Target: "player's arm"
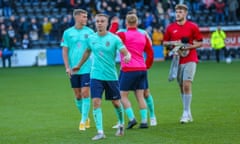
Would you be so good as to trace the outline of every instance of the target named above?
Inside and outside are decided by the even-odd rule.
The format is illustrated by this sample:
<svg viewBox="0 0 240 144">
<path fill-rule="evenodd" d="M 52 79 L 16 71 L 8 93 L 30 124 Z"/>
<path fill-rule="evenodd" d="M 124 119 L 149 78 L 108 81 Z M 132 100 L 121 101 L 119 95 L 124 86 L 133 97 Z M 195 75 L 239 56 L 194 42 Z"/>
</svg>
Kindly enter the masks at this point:
<svg viewBox="0 0 240 144">
<path fill-rule="evenodd" d="M 152 44 L 151 41 L 147 35 L 146 36 L 146 44 L 144 50 L 146 54 L 147 57 L 145 62 L 147 67 L 148 70 L 151 66 L 152 66 L 154 58 L 154 53 L 152 48 Z"/>
<path fill-rule="evenodd" d="M 191 44 L 186 45 L 185 48 L 182 48 L 187 50 L 194 49 L 202 47 L 202 43 L 203 39 L 202 34 L 201 34 L 199 29 L 196 25 L 194 28 L 193 41 L 193 43 Z"/>
<path fill-rule="evenodd" d="M 78 71 L 81 67 L 86 61 L 89 57 L 91 53 L 91 49 L 86 49 L 81 60 L 80 61 L 77 66 L 76 66 L 72 69 L 74 73 L 75 72 Z"/>
<path fill-rule="evenodd" d="M 120 49 L 120 54 L 121 52 L 124 56 L 123 59 L 125 63 L 128 63 L 131 59 L 131 55 L 127 49 L 128 48 L 123 47 L 125 48 Z"/>
<path fill-rule="evenodd" d="M 68 48 L 67 47 L 63 47 L 62 50 L 62 54 L 65 68 L 66 70 L 66 72 L 70 78 L 71 75 L 71 70 L 69 64 L 68 52 Z"/>
<path fill-rule="evenodd" d="M 115 34 L 116 34 L 117 31 L 119 27 L 119 18 L 115 16 L 116 17 L 113 17 L 111 21 L 111 25 L 109 29 L 109 31 Z"/>
<path fill-rule="evenodd" d="M 202 47 L 202 41 L 198 41 L 194 40 L 192 46 L 191 44 L 186 46 L 187 47 L 182 48 L 182 50 L 187 50 L 194 49 Z"/>
</svg>

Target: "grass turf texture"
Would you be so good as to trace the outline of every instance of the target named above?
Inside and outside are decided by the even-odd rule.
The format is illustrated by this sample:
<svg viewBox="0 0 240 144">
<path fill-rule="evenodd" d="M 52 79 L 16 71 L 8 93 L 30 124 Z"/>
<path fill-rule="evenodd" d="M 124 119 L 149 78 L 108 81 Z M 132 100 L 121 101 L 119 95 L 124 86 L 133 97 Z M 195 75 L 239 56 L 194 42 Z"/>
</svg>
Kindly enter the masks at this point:
<svg viewBox="0 0 240 144">
<path fill-rule="evenodd" d="M 155 62 L 152 69 L 149 72 L 150 89 L 155 101 L 155 107 L 158 120 L 158 126 L 145 129 L 141 129 L 135 128 L 131 130 L 125 130 L 125 137 L 115 137 L 115 129 L 110 128 L 117 122 L 114 110 L 110 102 L 103 101 L 102 105 L 103 109 L 104 130 L 107 137 L 106 139 L 94 142 L 90 139 L 97 133 L 92 116 L 92 109 L 90 110 L 91 128 L 84 132 L 77 131 L 80 118 L 78 110 L 75 106 L 72 92 L 63 66 L 0 69 L 0 143 L 3 144 L 41 144 L 48 143 L 52 144 L 71 143 L 112 143 L 116 144 L 137 143 L 191 144 L 201 144 L 206 143 L 211 144 L 236 143 L 240 143 L 240 110 L 239 106 L 240 96 L 239 92 L 240 86 L 240 62 L 233 62 L 232 64 L 209 62 L 199 63 L 193 86 L 193 95 L 192 110 L 194 121 L 193 123 L 183 125 L 178 122 L 182 112 L 182 106 L 180 98 L 178 86 L 176 82 L 167 82 L 168 73 L 170 62 Z M 140 114 L 132 93 L 131 92 L 130 98 L 133 103 L 138 122 L 140 122 Z M 125 115 L 125 123 L 127 123 L 127 119 Z"/>
</svg>

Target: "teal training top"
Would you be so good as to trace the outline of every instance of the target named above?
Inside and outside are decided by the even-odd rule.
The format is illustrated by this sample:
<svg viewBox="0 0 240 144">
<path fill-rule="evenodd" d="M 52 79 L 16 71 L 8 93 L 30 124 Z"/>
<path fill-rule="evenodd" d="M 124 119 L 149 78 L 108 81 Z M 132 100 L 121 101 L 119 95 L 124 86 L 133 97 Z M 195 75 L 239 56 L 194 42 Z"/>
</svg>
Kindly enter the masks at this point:
<svg viewBox="0 0 240 144">
<path fill-rule="evenodd" d="M 74 26 L 69 28 L 64 31 L 62 40 L 61 45 L 61 47 L 65 47 L 68 48 L 68 51 L 69 65 L 71 69 L 76 66 L 80 61 L 84 53 L 87 48 L 87 39 L 88 39 L 90 35 L 94 34 L 94 31 L 90 28 L 86 26 L 85 26 L 80 29 L 76 29 Z M 91 67 L 91 59 L 89 58 L 84 64 L 81 68 L 76 74 L 83 74 L 90 73 Z"/>
<path fill-rule="evenodd" d="M 101 36 L 96 33 L 90 36 L 88 40 L 88 48 L 92 51 L 93 61 L 92 67 L 90 75 L 91 79 L 96 79 L 100 80 L 113 81 L 118 80 L 118 76 L 117 72 L 115 59 L 116 57 L 117 51 L 125 47 L 119 37 L 109 32 L 106 35 L 102 36 Z"/>
</svg>

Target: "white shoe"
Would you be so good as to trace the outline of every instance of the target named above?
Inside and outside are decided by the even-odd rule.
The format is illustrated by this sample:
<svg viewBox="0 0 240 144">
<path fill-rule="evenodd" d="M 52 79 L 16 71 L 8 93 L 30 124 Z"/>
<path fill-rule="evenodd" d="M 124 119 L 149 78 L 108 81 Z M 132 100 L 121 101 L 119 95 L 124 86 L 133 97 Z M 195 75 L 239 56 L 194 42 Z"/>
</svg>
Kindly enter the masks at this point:
<svg viewBox="0 0 240 144">
<path fill-rule="evenodd" d="M 156 126 L 157 125 L 157 121 L 155 117 L 154 118 L 150 118 L 150 126 Z"/>
<path fill-rule="evenodd" d="M 102 133 L 98 133 L 98 134 L 91 139 L 93 140 L 95 140 L 93 141 L 103 139 L 107 137 Z"/>
<path fill-rule="evenodd" d="M 119 128 L 120 124 L 118 123 L 115 125 L 111 127 L 115 129 Z"/>
<path fill-rule="evenodd" d="M 115 135 L 118 136 L 123 136 L 124 134 L 124 126 L 123 125 L 119 125 L 118 129 Z"/>
<path fill-rule="evenodd" d="M 192 117 L 189 113 L 188 115 L 183 115 L 181 119 L 180 120 L 181 125 L 182 124 L 186 123 L 191 122 L 193 121 Z"/>
</svg>

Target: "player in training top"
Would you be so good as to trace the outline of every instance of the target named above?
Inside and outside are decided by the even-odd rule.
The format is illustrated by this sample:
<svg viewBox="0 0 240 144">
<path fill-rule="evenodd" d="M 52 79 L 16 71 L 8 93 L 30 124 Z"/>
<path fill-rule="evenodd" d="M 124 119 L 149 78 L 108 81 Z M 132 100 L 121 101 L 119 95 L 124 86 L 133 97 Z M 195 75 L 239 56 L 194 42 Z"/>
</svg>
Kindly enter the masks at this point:
<svg viewBox="0 0 240 144">
<path fill-rule="evenodd" d="M 181 95 L 183 104 L 183 113 L 180 122 L 183 123 L 191 122 L 193 120 L 192 117 L 190 105 L 191 105 L 192 93 L 192 84 L 194 77 L 196 69 L 196 65 L 198 61 L 198 57 L 196 49 L 202 46 L 202 35 L 199 30 L 198 26 L 194 23 L 187 20 L 187 15 L 188 9 L 186 5 L 182 4 L 178 4 L 175 8 L 176 22 L 170 24 L 167 28 L 164 36 L 164 40 L 163 44 L 168 46 L 169 41 L 184 41 L 188 43 L 188 45 L 187 46 L 182 48 L 181 50 L 184 51 L 189 51 L 188 55 L 184 56 L 180 56 L 180 58 L 177 78 L 180 88 Z"/>
<path fill-rule="evenodd" d="M 105 138 L 103 127 L 102 116 L 101 101 L 103 92 L 105 91 L 105 99 L 110 100 L 115 108 L 116 113 L 118 118 L 121 124 L 117 131 L 116 136 L 122 136 L 124 133 L 124 126 L 123 128 L 124 120 L 124 111 L 122 106 L 120 102 L 121 97 L 120 94 L 118 78 L 115 59 L 118 50 L 124 55 L 124 59 L 126 63 L 130 60 L 131 56 L 125 47 L 120 39 L 115 35 L 107 31 L 108 20 L 108 16 L 104 14 L 97 14 L 95 18 L 96 22 L 95 23 L 97 31 L 94 35 L 90 36 L 88 40 L 88 48 L 85 52 L 83 57 L 77 66 L 73 69 L 74 71 L 79 69 L 87 59 L 92 52 L 93 56 L 93 60 L 92 69 L 90 75 L 90 85 L 91 95 L 93 103 L 93 114 L 98 134 L 91 139 L 93 140 L 97 140 Z M 111 120 L 111 118 L 108 119 Z"/>
<path fill-rule="evenodd" d="M 146 86 L 144 90 L 144 98 L 147 105 L 149 109 L 150 113 L 150 125 L 152 126 L 156 126 L 157 124 L 157 122 L 154 109 L 154 103 L 152 95 L 151 96 L 150 91 L 148 85 L 148 80 L 145 81 L 146 85 Z M 147 32 L 141 29 L 137 28 L 138 23 L 137 22 L 130 26 L 128 21 L 127 20 L 126 25 L 128 27 L 127 31 L 126 29 L 122 29 L 118 31 L 118 35 L 119 33 L 120 35 L 124 33 L 124 34 L 126 38 L 129 34 L 128 30 L 129 31 L 133 31 L 134 28 L 138 31 L 140 35 L 146 35 L 148 39 L 147 41 L 151 43 L 151 39 L 148 37 Z M 131 107 L 128 107 L 126 110 L 127 115 L 130 121 L 129 124 L 130 125 L 126 128 L 131 128 L 138 123 L 136 121 L 135 119 L 134 112 L 133 112 Z M 116 33 L 118 29 L 119 24 L 119 20 L 117 17 L 113 17 L 111 21 L 112 25 L 111 24 L 110 30 L 111 32 Z M 126 41 L 127 40 L 123 39 L 123 41 L 125 44 L 127 48 L 132 49 L 133 52 L 134 47 L 133 47 L 129 44 L 133 43 L 131 44 L 136 46 L 138 41 L 134 40 L 134 39 Z M 133 11 L 129 11 L 131 12 L 128 12 L 128 15 L 132 14 L 137 21 L 137 17 L 136 15 Z M 150 55 L 148 51 L 148 58 L 153 59 L 153 54 L 151 54 L 152 52 L 150 51 Z M 135 60 L 137 59 L 135 55 L 134 57 L 132 54 L 132 60 L 135 59 Z M 113 126 L 113 128 L 117 128 L 118 127 L 118 123 L 117 125 Z M 139 52 L 140 56 L 142 52 L 140 50 Z M 120 38 L 123 38 L 123 37 L 120 36 Z M 148 50 L 148 48 L 144 49 L 147 50 Z M 140 112 L 142 111 L 140 108 Z M 132 27 L 133 29 L 129 28 Z M 136 49 L 137 51 L 137 48 Z M 144 69 L 145 71 L 145 68 Z"/>
<path fill-rule="evenodd" d="M 87 47 L 87 38 L 95 32 L 90 28 L 86 26 L 87 20 L 87 11 L 80 9 L 75 9 L 73 13 L 73 16 L 75 20 L 75 24 L 74 26 L 69 28 L 64 31 L 62 41 L 61 43 L 64 63 L 66 70 L 66 72 L 70 79 L 71 86 L 74 92 L 75 96 L 75 103 L 81 114 L 81 120 L 79 126 L 79 130 L 85 130 L 85 128 L 89 128 L 90 126 L 90 121 L 88 117 L 90 106 L 90 88 L 89 90 L 90 74 L 91 61 L 89 58 L 87 61 L 81 68 L 79 71 L 73 74 L 71 70 L 74 66 L 78 64 L 79 60 L 83 55 L 83 54 Z"/>
<path fill-rule="evenodd" d="M 135 13 L 128 13 L 126 17 L 126 23 L 127 29 L 120 30 L 116 33 L 122 40 L 131 54 L 132 57 L 129 63 L 123 63 L 121 55 L 121 70 L 119 78 L 120 83 L 120 87 L 122 99 L 121 100 L 124 106 L 126 114 L 130 120 L 128 124 L 128 129 L 132 128 L 136 123 L 135 117 L 132 109 L 131 104 L 128 98 L 129 91 L 134 91 L 139 105 L 140 110 L 141 118 L 140 128 L 148 128 L 147 119 L 147 108 L 146 103 L 144 99 L 144 90 L 147 89 L 147 69 L 150 68 L 153 62 L 153 50 L 151 44 L 151 42 L 146 34 L 146 32 L 137 28 L 138 23 L 138 19 Z M 144 53 L 146 53 L 146 62 L 144 59 Z"/>
</svg>

